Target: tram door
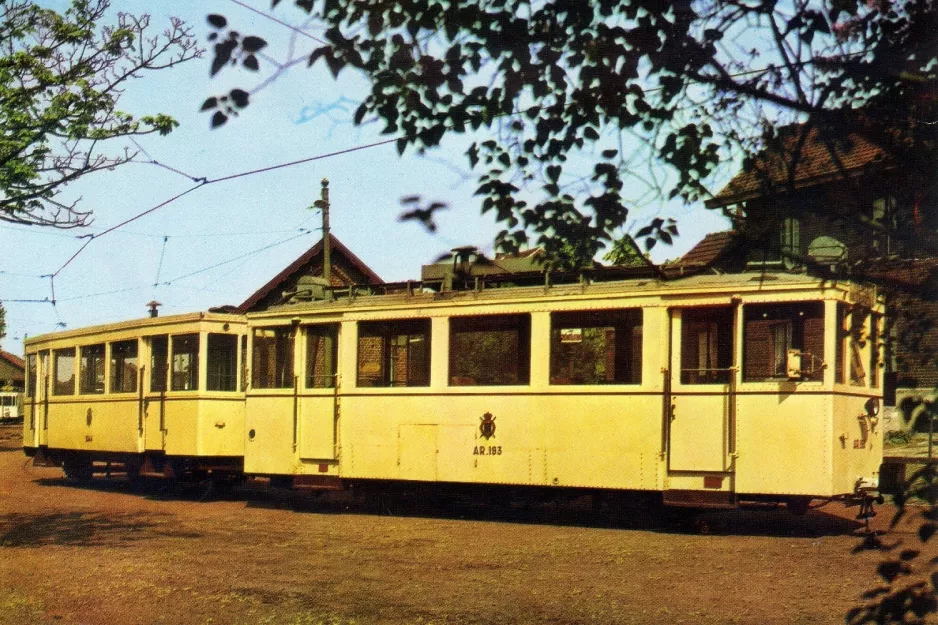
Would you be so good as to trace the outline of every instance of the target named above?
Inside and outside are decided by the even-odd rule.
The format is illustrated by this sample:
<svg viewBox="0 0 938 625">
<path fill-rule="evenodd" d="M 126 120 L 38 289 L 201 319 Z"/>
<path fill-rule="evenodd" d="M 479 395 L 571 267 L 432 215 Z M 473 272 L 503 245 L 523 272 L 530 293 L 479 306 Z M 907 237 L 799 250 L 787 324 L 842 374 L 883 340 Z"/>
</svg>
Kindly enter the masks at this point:
<svg viewBox="0 0 938 625">
<path fill-rule="evenodd" d="M 146 338 L 148 360 L 143 363 L 145 367 L 141 374 L 141 386 L 143 399 L 141 408 L 142 416 L 141 438 L 143 451 L 153 450 L 160 451 L 165 450 L 165 397 L 168 381 L 168 335 L 158 335 Z"/>
<path fill-rule="evenodd" d="M 670 472 L 729 472 L 731 468 L 731 431 L 733 424 L 732 386 L 735 379 L 733 364 L 733 329 L 734 307 L 687 308 L 672 310 L 672 353 L 669 386 L 670 403 L 668 418 L 668 467 Z"/>
<path fill-rule="evenodd" d="M 338 418 L 339 404 L 338 352 L 339 324 L 318 324 L 304 327 L 305 344 L 302 351 L 305 355 L 303 393 L 294 406 L 295 416 L 299 427 L 296 431 L 299 458 L 307 460 L 326 460 L 335 458 L 336 444 L 336 422 Z"/>
<path fill-rule="evenodd" d="M 32 408 L 31 418 L 34 429 L 34 447 L 47 446 L 49 398 L 52 381 L 51 376 L 51 360 L 49 351 L 39 352 L 35 379 L 29 382 L 35 382 L 34 401 Z"/>
</svg>

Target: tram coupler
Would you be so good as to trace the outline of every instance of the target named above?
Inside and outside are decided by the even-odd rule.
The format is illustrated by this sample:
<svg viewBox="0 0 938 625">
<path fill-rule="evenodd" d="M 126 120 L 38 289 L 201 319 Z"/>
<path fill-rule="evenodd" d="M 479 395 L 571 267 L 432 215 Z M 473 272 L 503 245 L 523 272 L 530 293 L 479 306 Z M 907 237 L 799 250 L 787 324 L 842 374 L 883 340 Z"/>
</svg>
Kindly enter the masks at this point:
<svg viewBox="0 0 938 625">
<path fill-rule="evenodd" d="M 856 484 L 854 493 L 846 498 L 846 506 L 851 507 L 855 505 L 859 507 L 856 519 L 863 522 L 865 526 L 865 532 L 870 535 L 871 532 L 870 525 L 871 519 L 877 515 L 874 505 L 884 503 L 884 496 L 878 491 L 878 487 L 866 480 L 859 479 Z"/>
</svg>

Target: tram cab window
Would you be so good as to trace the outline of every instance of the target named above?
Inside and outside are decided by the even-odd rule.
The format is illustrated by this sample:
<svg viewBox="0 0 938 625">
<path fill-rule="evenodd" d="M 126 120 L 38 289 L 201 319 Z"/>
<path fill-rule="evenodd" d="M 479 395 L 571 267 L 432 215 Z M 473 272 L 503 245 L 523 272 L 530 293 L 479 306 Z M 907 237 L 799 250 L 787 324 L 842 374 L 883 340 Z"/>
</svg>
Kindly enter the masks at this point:
<svg viewBox="0 0 938 625">
<path fill-rule="evenodd" d="M 170 389 L 174 391 L 189 391 L 198 389 L 199 343 L 199 334 L 187 334 L 185 335 L 176 335 L 171 337 L 172 356 L 171 381 Z"/>
<path fill-rule="evenodd" d="M 103 344 L 80 347 L 80 373 L 79 392 L 83 394 L 97 394 L 104 393 L 105 381 L 105 349 Z"/>
<path fill-rule="evenodd" d="M 150 390 L 153 392 L 163 392 L 167 390 L 168 350 L 168 336 L 164 335 L 150 337 Z"/>
<path fill-rule="evenodd" d="M 358 329 L 358 352 L 357 385 L 363 387 L 409 387 L 428 386 L 430 382 L 430 319 L 416 319 L 400 321 L 360 322 Z"/>
<path fill-rule="evenodd" d="M 729 369 L 732 365 L 732 343 L 733 309 L 728 306 L 696 309 L 685 309 L 682 313 L 681 352 L 681 384 L 727 384 L 730 377 Z"/>
<path fill-rule="evenodd" d="M 26 397 L 31 398 L 36 398 L 36 389 L 38 382 L 37 377 L 36 354 L 29 354 L 26 358 L 26 378 L 25 382 L 26 386 Z"/>
<path fill-rule="evenodd" d="M 306 373 L 305 384 L 306 388 L 334 388 L 336 380 L 338 349 L 338 324 L 327 324 L 325 325 L 315 325 L 306 327 Z"/>
<path fill-rule="evenodd" d="M 469 317 L 455 317 L 450 320 L 449 380 L 450 386 L 501 385 L 527 385 L 530 378 L 530 314 L 517 315 L 500 315 Z"/>
<path fill-rule="evenodd" d="M 880 384 L 880 353 L 881 347 L 880 343 L 882 339 L 880 335 L 880 325 L 882 321 L 881 315 L 871 314 L 870 339 L 870 373 L 870 386 L 873 388 L 878 388 Z"/>
<path fill-rule="evenodd" d="M 554 385 L 599 384 L 641 384 L 642 352 L 642 310 L 616 310 L 561 313 L 551 313 L 550 383 Z"/>
<path fill-rule="evenodd" d="M 842 303 L 838 303 L 837 310 L 837 322 L 838 334 L 836 343 L 837 347 L 837 352 L 835 356 L 835 380 L 839 383 L 847 383 L 857 386 L 866 386 L 867 375 L 866 364 L 873 364 L 864 362 L 863 351 L 871 337 L 867 328 L 870 312 L 856 307 L 850 308 Z M 878 363 L 872 370 L 870 374 L 875 380 Z M 871 352 L 876 353 L 879 347 L 871 347 Z M 878 362 L 878 353 L 874 356 Z"/>
<path fill-rule="evenodd" d="M 215 333 L 209 333 L 207 339 L 206 384 L 207 390 L 222 391 L 235 391 L 237 387 L 238 335 Z"/>
<path fill-rule="evenodd" d="M 802 380 L 823 381 L 824 345 L 824 308 L 822 302 L 798 302 L 800 303 L 745 305 L 744 310 L 744 333 L 743 380 L 750 381 L 787 379 L 796 375 L 788 370 L 788 365 L 799 360 L 789 361 L 789 351 L 797 352 L 800 357 L 800 370 L 795 377 Z"/>
<path fill-rule="evenodd" d="M 277 327 L 275 328 L 255 328 L 253 332 L 253 348 L 252 387 L 261 389 L 292 388 L 294 384 L 294 337 L 295 331 L 290 327 Z"/>
<path fill-rule="evenodd" d="M 858 386 L 866 386 L 867 373 L 862 352 L 870 338 L 867 331 L 867 325 L 870 315 L 869 311 L 854 308 L 851 317 L 851 325 L 848 340 L 848 351 L 850 378 L 850 384 Z"/>
<path fill-rule="evenodd" d="M 110 393 L 129 393 L 137 391 L 138 362 L 138 345 L 136 339 L 127 341 L 111 343 L 110 371 Z"/>
</svg>

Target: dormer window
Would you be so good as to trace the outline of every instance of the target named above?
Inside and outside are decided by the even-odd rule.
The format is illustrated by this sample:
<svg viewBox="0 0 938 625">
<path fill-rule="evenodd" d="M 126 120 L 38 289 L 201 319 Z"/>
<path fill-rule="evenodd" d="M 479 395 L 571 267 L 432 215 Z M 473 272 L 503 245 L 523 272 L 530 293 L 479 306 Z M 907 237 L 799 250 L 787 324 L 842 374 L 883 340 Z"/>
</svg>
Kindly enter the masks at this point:
<svg viewBox="0 0 938 625">
<path fill-rule="evenodd" d="M 898 252 L 896 242 L 892 235 L 896 228 L 896 196 L 889 195 L 876 198 L 872 204 L 872 217 L 873 223 L 876 228 L 873 240 L 873 248 L 880 254 L 889 255 Z"/>
<path fill-rule="evenodd" d="M 797 264 L 801 258 L 800 239 L 800 219 L 793 217 L 788 217 L 782 220 L 780 234 L 780 250 L 782 259 L 787 264 Z"/>
</svg>

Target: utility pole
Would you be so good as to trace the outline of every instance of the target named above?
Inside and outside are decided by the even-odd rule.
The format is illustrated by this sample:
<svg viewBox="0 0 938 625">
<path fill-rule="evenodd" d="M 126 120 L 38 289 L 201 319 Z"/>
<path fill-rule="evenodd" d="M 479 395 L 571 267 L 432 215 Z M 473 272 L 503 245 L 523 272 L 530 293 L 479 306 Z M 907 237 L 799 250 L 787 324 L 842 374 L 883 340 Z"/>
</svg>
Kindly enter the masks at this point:
<svg viewBox="0 0 938 625">
<path fill-rule="evenodd" d="M 330 207 L 329 198 L 328 179 L 323 178 L 321 182 L 321 199 L 314 201 L 314 207 L 321 209 L 322 213 L 323 255 L 323 277 L 327 285 L 331 287 L 331 242 L 329 220 L 329 211 Z"/>
</svg>

